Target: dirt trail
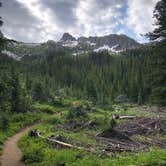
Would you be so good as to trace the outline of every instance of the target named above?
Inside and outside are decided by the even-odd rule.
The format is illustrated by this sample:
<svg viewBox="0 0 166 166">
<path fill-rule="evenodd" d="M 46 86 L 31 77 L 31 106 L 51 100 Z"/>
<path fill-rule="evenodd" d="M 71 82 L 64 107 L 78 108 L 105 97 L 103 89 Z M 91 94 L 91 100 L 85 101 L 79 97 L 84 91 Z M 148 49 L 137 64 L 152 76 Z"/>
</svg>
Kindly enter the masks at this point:
<svg viewBox="0 0 166 166">
<path fill-rule="evenodd" d="M 18 144 L 17 144 L 20 138 L 28 131 L 33 127 L 37 125 L 37 124 L 33 125 L 32 125 L 25 128 L 18 133 L 8 139 L 5 143 L 3 148 L 3 152 L 1 157 L 1 161 L 0 165 L 3 166 L 24 166 L 26 165 L 22 162 L 21 161 L 22 155 L 21 151 L 18 146 Z"/>
</svg>

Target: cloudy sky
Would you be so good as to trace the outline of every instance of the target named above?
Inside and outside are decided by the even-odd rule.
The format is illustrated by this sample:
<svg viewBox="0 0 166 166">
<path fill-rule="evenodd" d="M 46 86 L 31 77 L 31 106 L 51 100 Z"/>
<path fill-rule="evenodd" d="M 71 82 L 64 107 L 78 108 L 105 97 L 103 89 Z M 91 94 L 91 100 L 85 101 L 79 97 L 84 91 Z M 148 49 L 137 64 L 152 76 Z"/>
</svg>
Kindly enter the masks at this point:
<svg viewBox="0 0 166 166">
<path fill-rule="evenodd" d="M 0 9 L 0 15 L 3 18 L 4 24 L 1 29 L 5 36 L 19 41 L 30 42 L 42 42 L 48 40 L 58 40 L 64 32 L 68 32 L 76 37 L 83 36 L 99 36 L 106 35 L 114 33 L 121 34 L 125 34 L 135 39 L 140 42 L 146 42 L 146 40 L 140 35 L 153 30 L 154 26 L 152 26 L 153 20 L 153 10 L 155 5 L 158 0 L 0 0 L 3 6 Z"/>
</svg>

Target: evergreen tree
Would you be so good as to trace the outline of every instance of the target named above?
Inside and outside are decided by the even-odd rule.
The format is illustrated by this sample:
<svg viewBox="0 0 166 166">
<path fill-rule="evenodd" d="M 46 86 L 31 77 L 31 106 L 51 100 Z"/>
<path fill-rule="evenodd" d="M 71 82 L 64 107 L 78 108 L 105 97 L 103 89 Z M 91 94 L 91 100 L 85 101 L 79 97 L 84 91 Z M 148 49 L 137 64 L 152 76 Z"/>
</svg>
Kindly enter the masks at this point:
<svg viewBox="0 0 166 166">
<path fill-rule="evenodd" d="M 11 80 L 12 89 L 11 94 L 11 107 L 13 108 L 11 108 L 13 112 L 20 112 L 21 110 L 20 111 L 21 99 L 21 88 L 19 80 L 19 76 L 13 67 L 12 71 Z"/>
<path fill-rule="evenodd" d="M 157 27 L 154 31 L 147 34 L 147 35 L 151 40 L 155 40 L 161 38 L 159 39 L 166 40 L 166 1 L 164 0 L 160 0 L 157 4 L 154 11 L 155 24 Z"/>
<path fill-rule="evenodd" d="M 0 25 L 1 27 L 3 23 L 2 18 L 0 15 Z M 2 7 L 2 3 L 0 1 L 0 7 Z"/>
<path fill-rule="evenodd" d="M 95 85 L 93 81 L 89 80 L 88 79 L 86 86 L 86 90 L 88 99 L 89 99 L 95 102 L 97 101 L 97 93 Z"/>
<path fill-rule="evenodd" d="M 33 99 L 39 101 L 44 101 L 44 96 L 45 98 L 44 94 L 44 90 L 42 89 L 44 89 L 42 83 L 36 82 L 38 83 L 35 83 L 32 94 L 33 95 Z"/>
<path fill-rule="evenodd" d="M 149 75 L 151 82 L 152 90 L 151 99 L 152 103 L 154 103 L 160 105 L 166 105 L 166 87 L 165 83 L 166 77 L 166 54 L 165 56 L 166 48 L 166 1 L 164 0 L 162 0 L 157 3 L 157 4 L 154 11 L 154 18 L 156 19 L 156 23 L 157 27 L 154 31 L 149 33 L 148 35 L 151 40 L 161 39 L 161 42 L 157 44 L 154 48 L 154 52 L 155 51 L 151 56 L 151 60 L 152 59 L 149 64 L 149 67 L 154 69 Z"/>
<path fill-rule="evenodd" d="M 3 35 L 1 31 L 0 29 L 0 52 L 3 47 L 3 43 L 4 43 L 3 39 Z M 1 27 L 3 23 L 2 18 L 0 15 L 0 27 Z M 2 7 L 2 3 L 0 1 L 0 7 Z"/>
<path fill-rule="evenodd" d="M 7 114 L 2 114 L 0 118 L 0 129 L 5 132 L 9 127 L 9 118 Z"/>
</svg>

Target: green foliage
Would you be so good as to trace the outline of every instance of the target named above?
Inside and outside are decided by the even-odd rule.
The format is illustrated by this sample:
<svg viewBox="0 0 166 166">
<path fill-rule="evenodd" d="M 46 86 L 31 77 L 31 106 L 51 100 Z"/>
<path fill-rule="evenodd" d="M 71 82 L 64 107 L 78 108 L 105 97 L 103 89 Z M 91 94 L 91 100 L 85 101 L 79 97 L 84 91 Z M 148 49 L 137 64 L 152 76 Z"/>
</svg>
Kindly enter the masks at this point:
<svg viewBox="0 0 166 166">
<path fill-rule="evenodd" d="M 166 58 L 165 54 L 166 50 L 166 2 L 165 0 L 161 0 L 156 4 L 154 12 L 155 24 L 156 25 L 157 25 L 153 32 L 148 33 L 147 36 L 152 40 L 160 39 L 159 40 L 161 41 L 157 43 L 158 47 L 154 47 L 154 51 L 152 55 L 151 56 L 151 60 L 149 63 L 149 68 L 151 68 L 150 72 L 148 73 L 148 77 L 151 82 L 152 89 L 151 90 L 151 98 L 150 98 L 152 103 L 155 104 L 162 106 L 166 105 L 166 87 L 165 83 L 166 77 L 166 64 L 165 66 Z"/>
<path fill-rule="evenodd" d="M 13 91 L 13 96 L 16 96 L 12 103 L 14 107 L 19 105 L 23 90 L 24 88 L 28 96 L 32 96 L 32 99 L 39 102 L 47 102 L 55 106 L 63 105 L 64 99 L 71 97 L 82 100 L 88 100 L 101 106 L 107 107 L 111 104 L 117 101 L 117 96 L 124 96 L 125 98 L 123 102 L 137 103 L 141 105 L 153 100 L 154 104 L 165 92 L 163 82 L 165 76 L 160 74 L 165 72 L 164 64 L 165 60 L 163 55 L 165 51 L 165 45 L 147 46 L 143 46 L 140 48 L 123 52 L 116 56 L 114 55 L 110 55 L 106 52 L 100 53 L 91 53 L 75 57 L 66 52 L 64 56 L 61 56 L 62 52 L 61 53 L 54 51 L 51 54 L 31 56 L 22 59 L 22 61 L 18 63 L 14 62 L 7 62 L 9 66 L 13 65 L 17 71 L 12 75 L 8 68 L 2 70 L 8 72 L 7 77 L 9 76 L 12 82 L 18 82 L 20 83 L 9 87 L 5 78 L 0 81 L 0 84 L 9 91 Z M 5 60 L 3 58 L 3 63 L 0 65 L 4 68 L 5 64 L 4 65 Z M 155 74 L 152 76 L 148 76 L 153 73 Z M 153 67 L 155 63 L 159 64 Z M 154 86 L 152 83 L 156 80 Z M 156 59 L 155 57 L 161 57 Z M 161 65 L 164 67 L 159 67 Z M 156 93 L 156 95 L 152 94 Z"/>
<path fill-rule="evenodd" d="M 155 21 L 155 25 L 157 25 L 153 32 L 152 32 L 146 35 L 152 40 L 160 39 L 165 40 L 166 40 L 166 2 L 165 0 L 161 0 L 158 2 L 157 3 L 155 7 L 154 14 Z"/>
<path fill-rule="evenodd" d="M 2 114 L 0 117 L 0 129 L 4 132 L 8 130 L 9 126 L 9 116 L 5 114 Z"/>
<path fill-rule="evenodd" d="M 67 119 L 69 120 L 73 120 L 78 118 L 79 119 L 83 119 L 87 117 L 87 113 L 85 109 L 82 107 L 84 106 L 80 106 L 69 110 L 67 115 Z"/>
<path fill-rule="evenodd" d="M 25 154 L 23 157 L 23 161 L 24 161 L 30 164 L 31 163 L 35 164 L 36 162 L 36 164 L 41 162 L 43 160 L 44 154 L 42 153 L 42 149 L 38 149 L 36 150 L 35 150 L 30 153 Z"/>
<path fill-rule="evenodd" d="M 64 105 L 64 101 L 62 100 L 65 100 L 61 98 L 63 97 L 53 96 L 52 99 L 52 103 L 51 101 L 52 105 L 56 106 L 60 107 L 58 106 L 63 106 Z"/>
<path fill-rule="evenodd" d="M 55 107 L 54 107 L 50 105 L 44 104 L 38 104 L 40 103 L 33 105 L 33 108 L 36 110 L 38 110 L 42 112 L 52 114 L 56 112 Z"/>
<path fill-rule="evenodd" d="M 28 63 L 28 65 L 21 66 L 26 70 L 26 77 L 29 93 L 33 92 L 32 93 L 33 99 L 40 101 L 51 102 L 57 104 L 61 104 L 61 98 L 74 97 L 78 99 L 86 99 L 90 100 L 95 103 L 102 105 L 108 105 L 116 101 L 116 97 L 121 94 L 127 98 L 129 102 L 140 102 L 140 98 L 142 104 L 149 101 L 151 87 L 148 82 L 145 75 L 149 72 L 146 65 L 150 61 L 149 56 L 155 51 L 148 47 L 144 47 L 135 50 L 130 50 L 126 52 L 122 53 L 118 56 L 112 56 L 107 53 L 95 53 L 87 55 L 83 55 L 78 57 L 68 56 L 62 56 L 54 55 L 56 56 L 47 57 L 37 56 L 33 58 L 36 60 L 30 63 L 25 60 L 21 63 Z M 53 96 L 59 96 L 57 98 Z M 29 81 L 30 85 L 28 85 Z"/>
<path fill-rule="evenodd" d="M 42 120 L 47 119 L 48 116 L 49 118 L 49 114 L 48 114 L 41 112 L 28 112 L 24 113 L 20 112 L 12 113 L 13 112 L 4 113 L 0 112 L 0 153 L 1 155 L 2 146 L 5 140 L 9 137 L 13 135 L 20 130 L 28 125 L 30 125 L 42 119 Z"/>
<path fill-rule="evenodd" d="M 117 124 L 115 119 L 111 118 L 113 119 L 111 119 L 107 117 L 109 115 L 105 115 L 104 119 L 103 120 L 103 127 L 102 127 L 104 131 L 109 131 L 109 132 L 113 130 L 116 126 L 116 124 Z"/>
<path fill-rule="evenodd" d="M 91 79 L 90 81 L 88 80 L 86 84 L 86 93 L 89 101 L 90 100 L 96 102 L 97 100 L 97 91 L 95 85 L 95 84 Z"/>
<path fill-rule="evenodd" d="M 44 90 L 44 88 L 42 84 L 42 83 L 37 82 L 37 84 L 36 82 L 32 91 L 33 99 L 37 101 L 44 101 L 44 96 L 45 98 L 44 92 L 43 88 Z"/>
<path fill-rule="evenodd" d="M 0 15 L 0 25 L 1 27 L 3 23 L 2 18 Z M 2 2 L 0 2 L 0 7 L 2 7 Z"/>
<path fill-rule="evenodd" d="M 165 42 L 162 42 L 158 44 L 158 47 L 154 47 L 154 52 L 151 57 L 151 60 L 148 65 L 150 69 L 148 76 L 148 78 L 152 88 L 151 87 L 151 91 L 150 100 L 152 104 L 156 104 L 160 106 L 162 106 L 166 105 L 166 87 L 165 83 L 166 77 L 166 64 L 165 66 L 166 58 L 165 54 L 166 50 L 166 47 Z M 156 70 L 153 70 L 154 69 Z"/>
</svg>

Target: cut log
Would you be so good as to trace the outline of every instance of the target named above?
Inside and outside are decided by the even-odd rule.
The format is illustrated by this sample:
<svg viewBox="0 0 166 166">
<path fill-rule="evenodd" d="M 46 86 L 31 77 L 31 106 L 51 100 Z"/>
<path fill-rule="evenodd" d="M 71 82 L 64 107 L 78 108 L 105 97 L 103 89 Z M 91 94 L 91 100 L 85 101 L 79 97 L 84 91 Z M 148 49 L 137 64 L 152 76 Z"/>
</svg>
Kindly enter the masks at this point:
<svg viewBox="0 0 166 166">
<path fill-rule="evenodd" d="M 133 119 L 137 117 L 138 116 L 119 116 L 119 119 Z"/>
<path fill-rule="evenodd" d="M 123 116 L 117 114 L 113 114 L 112 117 L 114 119 L 132 119 L 136 118 L 136 116 L 128 115 L 123 115 L 125 116 L 121 115 Z"/>
</svg>

